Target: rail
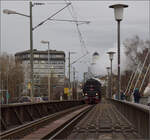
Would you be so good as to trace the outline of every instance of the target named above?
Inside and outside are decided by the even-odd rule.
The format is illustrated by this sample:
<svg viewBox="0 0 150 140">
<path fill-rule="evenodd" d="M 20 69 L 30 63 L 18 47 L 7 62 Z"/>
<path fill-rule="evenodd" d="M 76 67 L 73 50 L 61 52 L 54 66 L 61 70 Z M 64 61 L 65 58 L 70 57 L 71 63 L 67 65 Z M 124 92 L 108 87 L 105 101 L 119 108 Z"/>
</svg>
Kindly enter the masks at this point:
<svg viewBox="0 0 150 140">
<path fill-rule="evenodd" d="M 120 112 L 131 122 L 138 131 L 142 137 L 143 136 L 145 139 L 149 139 L 150 137 L 150 107 L 145 105 L 133 103 L 125 101 L 121 101 L 112 99 L 110 99 L 111 103 L 115 105 Z"/>
</svg>

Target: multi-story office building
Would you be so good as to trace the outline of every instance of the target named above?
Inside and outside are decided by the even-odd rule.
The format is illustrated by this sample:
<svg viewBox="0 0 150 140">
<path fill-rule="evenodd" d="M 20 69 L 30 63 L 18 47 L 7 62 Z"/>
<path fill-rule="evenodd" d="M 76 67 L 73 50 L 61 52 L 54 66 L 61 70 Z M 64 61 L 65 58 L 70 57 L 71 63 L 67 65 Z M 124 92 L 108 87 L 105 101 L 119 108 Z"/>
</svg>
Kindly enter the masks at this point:
<svg viewBox="0 0 150 140">
<path fill-rule="evenodd" d="M 40 85 L 40 79 L 44 77 L 48 77 L 48 75 L 54 76 L 56 80 L 57 78 L 57 83 L 54 83 L 56 84 L 52 86 L 56 88 L 60 87 L 64 87 L 65 69 L 65 54 L 63 51 L 49 50 L 49 64 L 48 61 L 48 51 L 42 51 L 34 49 L 33 54 L 33 65 L 34 79 L 35 87 L 33 88 L 36 89 L 39 87 L 35 85 L 39 85 L 38 84 Z M 27 91 L 27 86 L 30 81 L 30 50 L 26 50 L 28 51 L 19 52 L 15 54 L 15 57 L 16 61 L 21 63 L 24 68 L 24 76 L 25 80 L 24 81 L 24 90 Z M 52 81 L 53 83 L 53 78 Z"/>
</svg>

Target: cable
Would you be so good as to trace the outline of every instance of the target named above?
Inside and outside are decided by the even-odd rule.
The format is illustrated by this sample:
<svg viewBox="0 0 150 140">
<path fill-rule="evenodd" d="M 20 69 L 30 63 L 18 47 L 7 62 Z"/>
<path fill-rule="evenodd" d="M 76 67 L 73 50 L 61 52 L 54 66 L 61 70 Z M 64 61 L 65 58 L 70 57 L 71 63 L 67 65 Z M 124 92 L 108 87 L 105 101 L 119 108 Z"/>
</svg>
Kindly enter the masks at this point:
<svg viewBox="0 0 150 140">
<path fill-rule="evenodd" d="M 139 93 L 141 90 L 143 85 L 147 74 L 150 68 L 150 63 L 149 65 L 146 72 L 144 76 L 144 78 L 141 85 L 139 89 Z"/>
<path fill-rule="evenodd" d="M 140 78 L 144 67 L 149 54 L 150 50 L 149 48 L 148 51 L 143 64 L 142 67 L 142 68 L 139 75 L 135 85 L 134 88 L 134 89 L 133 92 L 137 86 L 139 79 Z"/>
<path fill-rule="evenodd" d="M 73 22 L 77 22 L 78 24 L 81 23 L 79 24 L 86 23 L 87 23 L 88 25 L 89 21 L 79 21 L 75 20 L 63 19 L 50 19 L 48 20 L 60 21 Z"/>
<path fill-rule="evenodd" d="M 86 54 L 82 56 L 77 59 L 71 63 L 71 65 L 75 63 L 81 59 L 82 58 L 86 56 L 88 54 Z"/>
<path fill-rule="evenodd" d="M 139 68 L 141 64 L 142 63 L 139 63 L 135 72 L 135 74 L 131 82 L 131 85 L 130 85 L 128 93 L 130 93 L 130 92 L 132 85 L 133 82 L 135 78 Z"/>
<path fill-rule="evenodd" d="M 133 72 L 128 83 L 125 93 L 126 94 L 128 90 L 129 86 L 131 83 L 131 81 L 136 71 L 133 71 Z"/>
</svg>

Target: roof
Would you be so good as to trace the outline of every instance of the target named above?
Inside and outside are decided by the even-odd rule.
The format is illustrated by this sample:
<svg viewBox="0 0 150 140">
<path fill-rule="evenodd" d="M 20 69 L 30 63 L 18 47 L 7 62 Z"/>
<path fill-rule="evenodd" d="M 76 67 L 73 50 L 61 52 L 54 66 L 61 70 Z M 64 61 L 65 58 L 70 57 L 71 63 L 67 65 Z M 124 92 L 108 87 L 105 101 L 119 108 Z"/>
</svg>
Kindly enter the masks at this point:
<svg viewBox="0 0 150 140">
<path fill-rule="evenodd" d="M 98 52 L 94 52 L 93 55 L 93 56 L 98 55 L 100 54 Z"/>
<path fill-rule="evenodd" d="M 118 8 L 122 7 L 125 8 L 129 6 L 125 4 L 115 4 L 108 7 L 111 8 Z"/>
<path fill-rule="evenodd" d="M 92 77 L 92 78 L 89 79 L 85 82 L 94 81 L 95 81 L 101 84 L 101 81 L 97 78 Z"/>
<path fill-rule="evenodd" d="M 48 50 L 45 51 L 41 50 L 34 49 L 33 52 L 35 54 L 47 54 L 48 52 Z M 65 52 L 64 51 L 50 50 L 49 49 L 49 53 L 60 54 L 64 54 L 65 56 Z M 24 50 L 26 51 L 18 52 L 14 55 L 16 56 L 16 55 L 29 54 L 30 52 L 30 50 Z"/>
</svg>

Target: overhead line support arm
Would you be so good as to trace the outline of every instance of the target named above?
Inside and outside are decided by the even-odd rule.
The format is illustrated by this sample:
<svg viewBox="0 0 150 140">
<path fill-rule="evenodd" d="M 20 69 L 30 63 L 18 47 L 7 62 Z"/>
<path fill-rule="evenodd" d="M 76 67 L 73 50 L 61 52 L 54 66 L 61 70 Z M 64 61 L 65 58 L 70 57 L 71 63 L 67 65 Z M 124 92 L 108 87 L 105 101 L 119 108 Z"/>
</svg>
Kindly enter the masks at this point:
<svg viewBox="0 0 150 140">
<path fill-rule="evenodd" d="M 70 5 L 72 4 L 70 3 L 67 4 L 67 5 L 52 15 L 40 23 L 31 30 L 34 30 L 43 24 L 47 21 L 49 20 L 63 10 Z"/>
</svg>

